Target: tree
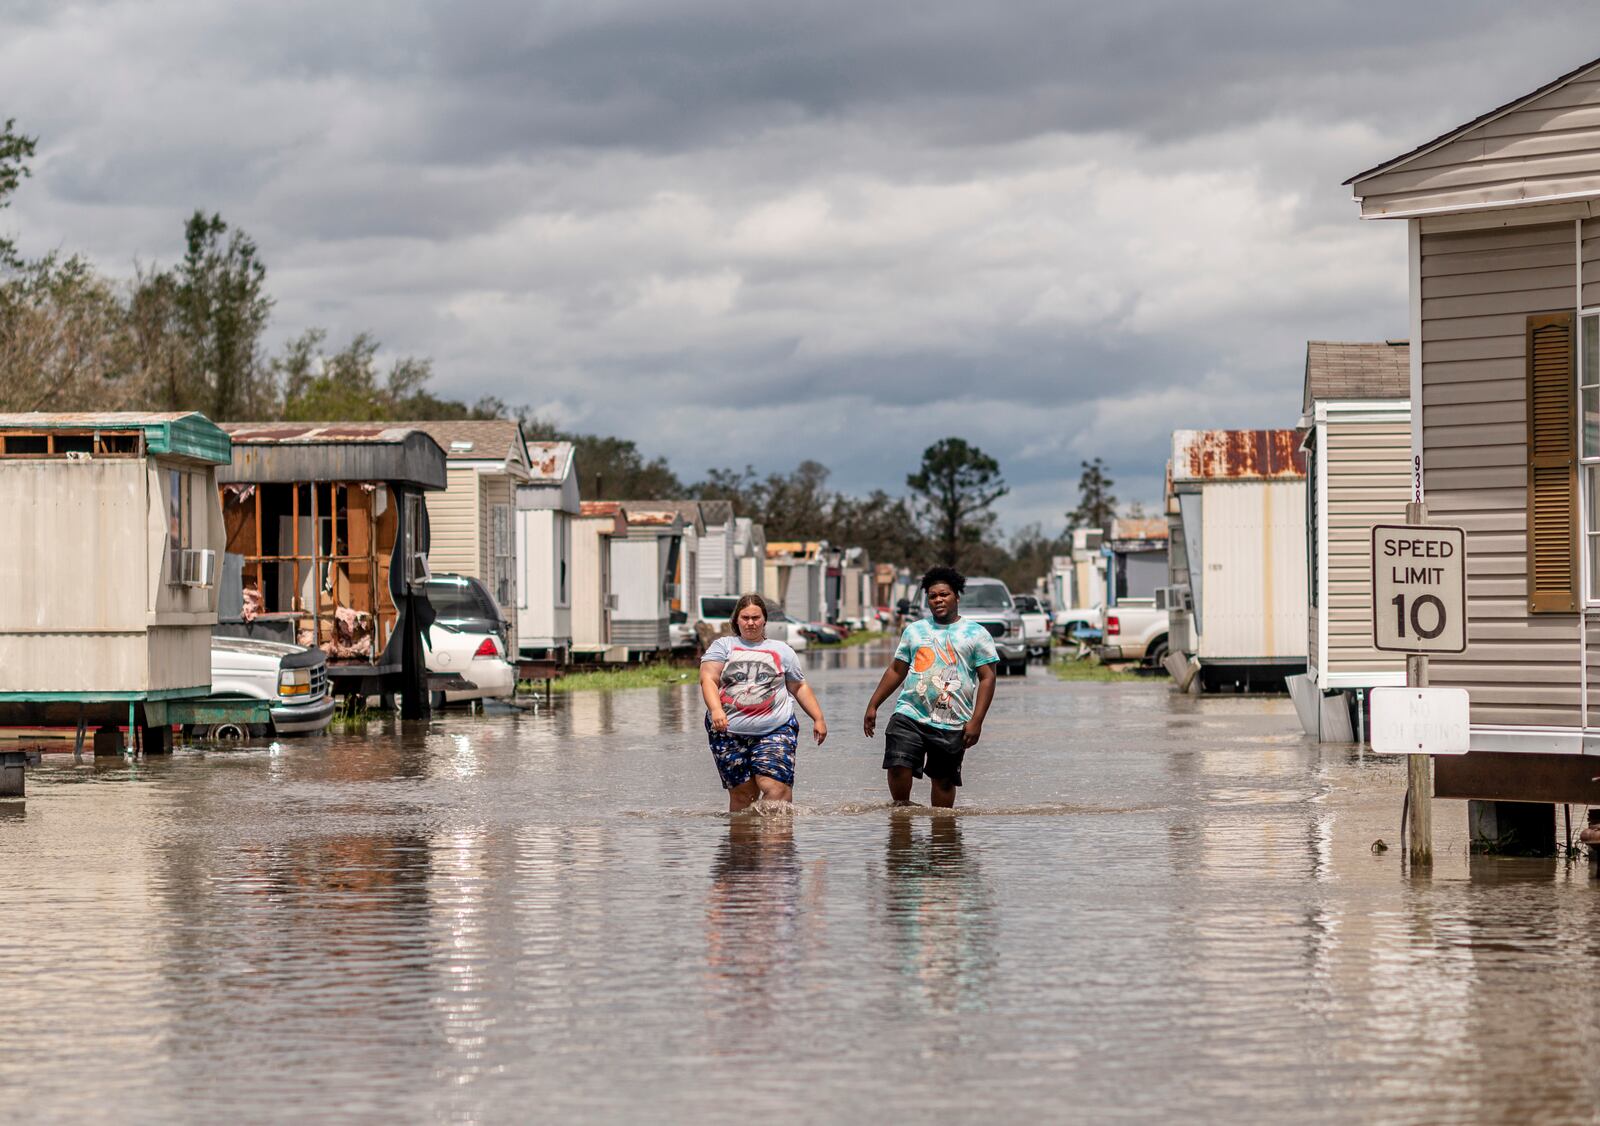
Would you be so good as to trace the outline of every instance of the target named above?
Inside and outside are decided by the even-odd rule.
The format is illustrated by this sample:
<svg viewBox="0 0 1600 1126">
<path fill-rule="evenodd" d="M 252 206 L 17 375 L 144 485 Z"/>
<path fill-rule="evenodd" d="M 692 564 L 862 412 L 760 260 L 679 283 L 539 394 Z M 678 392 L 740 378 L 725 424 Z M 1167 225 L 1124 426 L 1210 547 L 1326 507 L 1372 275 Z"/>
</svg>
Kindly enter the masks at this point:
<svg viewBox="0 0 1600 1126">
<path fill-rule="evenodd" d="M 1114 482 L 1105 472 L 1105 468 L 1101 458 L 1097 457 L 1090 461 L 1083 461 L 1079 485 L 1079 505 L 1067 514 L 1068 526 L 1079 528 L 1099 528 L 1109 536 L 1111 522 L 1115 515 L 1117 501 L 1111 490 Z"/>
<path fill-rule="evenodd" d="M 20 184 L 21 180 L 31 175 L 27 161 L 34 155 L 37 138 L 16 132 L 14 118 L 7 118 L 0 130 L 0 211 L 9 206 L 9 197 Z M 22 263 L 11 240 L 0 235 L 0 268 L 18 269 Z"/>
<path fill-rule="evenodd" d="M 907 477 L 907 485 L 916 495 L 916 509 L 942 562 L 953 565 L 981 541 L 996 519 L 989 506 L 1008 492 L 997 461 L 959 437 L 948 437 L 925 449 L 920 469 Z"/>
<path fill-rule="evenodd" d="M 61 262 L 50 256 L 37 261 L 15 264 L 10 275 L 0 282 L 0 411 L 63 411 L 112 410 L 136 406 L 145 389 L 136 367 L 134 341 L 118 288 L 77 256 Z"/>
<path fill-rule="evenodd" d="M 197 209 L 185 225 L 186 254 L 176 273 L 176 297 L 181 327 L 193 352 L 193 361 L 206 395 L 203 408 L 214 421 L 264 416 L 275 402 L 276 392 L 259 348 L 273 302 L 264 292 L 266 271 L 253 241 L 242 230 L 231 231 L 218 213 L 208 217 Z"/>
<path fill-rule="evenodd" d="M 1007 550 L 1007 557 L 994 571 L 1014 593 L 1033 591 L 1039 578 L 1048 575 L 1053 557 L 1071 553 L 1071 538 L 1065 536 L 1052 538 L 1044 534 L 1042 526 L 1036 522 L 1024 526 L 1012 534 Z"/>
<path fill-rule="evenodd" d="M 381 345 L 370 333 L 358 333 L 344 349 L 330 355 L 325 353 L 326 331 L 315 327 L 290 340 L 272 365 L 274 383 L 282 386 L 282 418 L 294 421 L 348 420 L 355 421 L 401 421 L 504 417 L 505 406 L 498 400 L 487 396 L 472 406 L 434 396 L 425 388 L 432 375 L 431 360 L 418 357 L 398 357 L 383 371 L 377 356 Z"/>
</svg>

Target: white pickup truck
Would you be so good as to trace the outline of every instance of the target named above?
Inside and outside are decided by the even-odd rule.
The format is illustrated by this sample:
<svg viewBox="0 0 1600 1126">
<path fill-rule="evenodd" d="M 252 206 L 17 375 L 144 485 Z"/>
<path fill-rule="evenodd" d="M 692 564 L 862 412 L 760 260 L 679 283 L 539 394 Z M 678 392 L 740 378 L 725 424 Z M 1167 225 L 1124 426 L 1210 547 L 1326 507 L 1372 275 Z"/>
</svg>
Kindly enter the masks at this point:
<svg viewBox="0 0 1600 1126">
<path fill-rule="evenodd" d="M 1013 595 L 1013 601 L 1022 619 L 1024 640 L 1030 657 L 1037 657 L 1048 662 L 1052 645 L 1052 619 L 1036 596 L 1023 594 Z"/>
<path fill-rule="evenodd" d="M 1146 666 L 1159 669 L 1168 652 L 1168 611 L 1155 608 L 1153 599 L 1125 599 L 1102 611 L 1102 640 L 1096 652 L 1102 662 L 1122 662 L 1137 661 Z"/>
</svg>

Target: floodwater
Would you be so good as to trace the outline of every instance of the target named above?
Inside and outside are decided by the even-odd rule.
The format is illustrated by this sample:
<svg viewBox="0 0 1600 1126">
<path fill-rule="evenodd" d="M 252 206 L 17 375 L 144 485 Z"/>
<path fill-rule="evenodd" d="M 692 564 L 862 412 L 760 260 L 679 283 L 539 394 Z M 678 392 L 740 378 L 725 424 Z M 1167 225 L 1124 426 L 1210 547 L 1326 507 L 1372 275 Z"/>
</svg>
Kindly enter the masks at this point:
<svg viewBox="0 0 1600 1126">
<path fill-rule="evenodd" d="M 1437 803 L 1439 859 L 1430 876 L 1408 874 L 1397 844 L 1403 768 L 1344 748 L 1307 745 L 1285 700 L 1172 697 L 1164 684 L 1062 684 L 1039 674 L 1001 682 L 983 742 L 969 755 L 959 817 L 885 809 L 878 754 L 858 726 L 883 651 L 836 654 L 812 675 L 834 729 L 826 747 L 802 749 L 795 812 L 724 817 L 693 687 L 573 696 L 536 715 L 447 715 L 430 723 L 246 750 L 182 750 L 167 761 L 74 765 L 58 754 L 30 772 L 28 801 L 0 806 L 0 946 L 5 950 L 0 1097 L 7 1118 L 138 1121 L 887 1121 L 1146 1120 L 1304 1122 L 1594 1121 L 1600 1101 L 1600 888 L 1581 863 L 1466 859 L 1462 806 Z"/>
</svg>

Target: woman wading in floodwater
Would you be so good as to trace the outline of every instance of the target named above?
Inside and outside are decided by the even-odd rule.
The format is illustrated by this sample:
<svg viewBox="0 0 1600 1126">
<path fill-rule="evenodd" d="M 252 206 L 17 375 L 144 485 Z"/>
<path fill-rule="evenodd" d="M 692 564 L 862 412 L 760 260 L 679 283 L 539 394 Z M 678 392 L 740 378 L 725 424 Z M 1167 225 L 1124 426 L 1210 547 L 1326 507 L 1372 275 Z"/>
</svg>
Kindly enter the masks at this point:
<svg viewBox="0 0 1600 1126">
<path fill-rule="evenodd" d="M 742 810 L 759 798 L 772 802 L 792 800 L 798 728 L 794 705 L 796 701 L 812 721 L 814 741 L 820 746 L 828 734 L 823 712 L 803 674 L 797 655 L 786 643 L 766 639 L 767 611 L 761 595 L 745 594 L 737 602 L 732 621 L 736 634 L 717 638 L 702 656 L 700 682 L 707 709 L 706 726 L 710 746 L 724 788 L 728 791 L 730 813 Z"/>
</svg>

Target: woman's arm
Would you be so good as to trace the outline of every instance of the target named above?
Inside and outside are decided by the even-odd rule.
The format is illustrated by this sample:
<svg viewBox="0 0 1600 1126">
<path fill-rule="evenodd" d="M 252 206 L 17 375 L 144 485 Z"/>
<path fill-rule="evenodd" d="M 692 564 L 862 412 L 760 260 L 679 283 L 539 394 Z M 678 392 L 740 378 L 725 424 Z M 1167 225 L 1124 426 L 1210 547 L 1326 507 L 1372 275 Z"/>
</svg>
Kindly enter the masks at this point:
<svg viewBox="0 0 1600 1126">
<path fill-rule="evenodd" d="M 704 700 L 710 717 L 712 729 L 719 733 L 726 733 L 729 722 L 722 705 L 720 697 L 720 679 L 725 662 L 707 661 L 700 664 L 700 684 Z"/>
<path fill-rule="evenodd" d="M 820 704 L 817 700 L 808 682 L 804 681 L 788 681 L 787 686 L 797 702 L 813 722 L 814 743 L 821 746 L 827 735 L 827 727 Z"/>
</svg>

